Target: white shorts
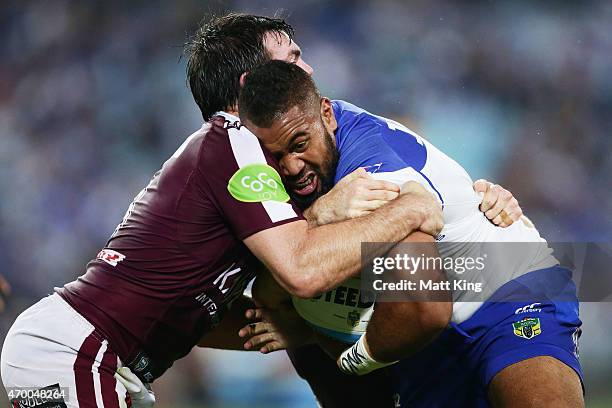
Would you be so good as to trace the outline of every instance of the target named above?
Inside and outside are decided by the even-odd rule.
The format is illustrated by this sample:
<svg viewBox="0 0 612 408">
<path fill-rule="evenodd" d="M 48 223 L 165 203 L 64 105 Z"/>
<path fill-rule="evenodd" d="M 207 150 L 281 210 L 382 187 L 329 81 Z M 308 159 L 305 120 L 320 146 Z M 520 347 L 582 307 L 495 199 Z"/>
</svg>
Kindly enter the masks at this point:
<svg viewBox="0 0 612 408">
<path fill-rule="evenodd" d="M 89 322 L 77 312 L 56 293 L 44 298 L 21 314 L 10 329 L 4 342 L 0 362 L 2 380 L 8 395 L 23 395 L 28 392 L 36 396 L 35 390 L 58 384 L 60 388 L 65 394 L 65 406 L 71 408 L 128 408 L 129 404 L 125 387 L 114 378 L 114 373 L 121 362 L 117 356 Z"/>
</svg>

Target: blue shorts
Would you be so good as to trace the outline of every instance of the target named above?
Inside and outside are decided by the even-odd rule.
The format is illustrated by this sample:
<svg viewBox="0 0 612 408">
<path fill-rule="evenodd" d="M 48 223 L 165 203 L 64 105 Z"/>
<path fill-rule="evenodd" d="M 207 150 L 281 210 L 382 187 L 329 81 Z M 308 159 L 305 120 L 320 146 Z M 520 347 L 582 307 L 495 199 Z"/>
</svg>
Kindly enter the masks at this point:
<svg viewBox="0 0 612 408">
<path fill-rule="evenodd" d="M 583 374 L 579 363 L 577 342 L 580 335 L 579 305 L 570 270 L 556 266 L 551 268 L 530 272 L 504 285 L 467 320 L 459 324 L 453 324 L 433 342 L 422 351 L 389 367 L 399 407 L 489 407 L 487 399 L 487 386 L 495 375 L 507 366 L 537 356 L 552 356 L 575 370 L 582 382 Z"/>
</svg>

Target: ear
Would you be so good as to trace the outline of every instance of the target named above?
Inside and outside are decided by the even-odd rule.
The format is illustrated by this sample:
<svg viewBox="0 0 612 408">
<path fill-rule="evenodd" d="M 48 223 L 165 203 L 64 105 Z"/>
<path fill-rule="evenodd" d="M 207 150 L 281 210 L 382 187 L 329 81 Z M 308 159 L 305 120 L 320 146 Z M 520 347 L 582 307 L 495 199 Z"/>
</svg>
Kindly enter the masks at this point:
<svg viewBox="0 0 612 408">
<path fill-rule="evenodd" d="M 246 80 L 246 78 L 249 72 L 244 72 L 240 77 L 239 83 L 241 88 L 243 87 Z"/>
<path fill-rule="evenodd" d="M 321 117 L 325 126 L 329 133 L 334 134 L 337 128 L 337 122 L 334 113 L 332 105 L 330 99 L 326 97 L 322 97 L 320 103 L 320 111 Z"/>
</svg>

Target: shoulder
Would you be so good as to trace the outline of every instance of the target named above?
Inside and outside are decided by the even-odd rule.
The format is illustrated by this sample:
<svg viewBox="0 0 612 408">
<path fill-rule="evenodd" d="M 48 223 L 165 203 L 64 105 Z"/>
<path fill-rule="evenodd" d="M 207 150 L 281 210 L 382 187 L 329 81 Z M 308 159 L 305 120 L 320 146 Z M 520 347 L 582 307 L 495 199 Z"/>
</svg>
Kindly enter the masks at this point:
<svg viewBox="0 0 612 408">
<path fill-rule="evenodd" d="M 203 127 L 198 138 L 200 150 L 200 167 L 207 168 L 213 167 L 217 168 L 222 167 L 230 167 L 234 169 L 252 164 L 256 164 L 260 163 L 265 164 L 269 162 L 269 155 L 262 146 L 256 136 L 240 123 L 239 119 L 234 116 L 226 114 L 219 114 L 212 119 L 208 124 Z"/>
<path fill-rule="evenodd" d="M 358 124 L 363 125 L 378 126 L 382 126 L 382 120 L 366 110 L 348 102 L 341 100 L 333 100 L 332 103 L 335 115 L 339 128 Z"/>
<path fill-rule="evenodd" d="M 335 100 L 332 103 L 337 124 L 336 137 L 337 145 L 340 151 L 357 147 L 363 147 L 364 142 L 370 144 L 377 142 L 383 130 L 384 122 L 378 117 L 363 109 L 345 101 Z"/>
</svg>

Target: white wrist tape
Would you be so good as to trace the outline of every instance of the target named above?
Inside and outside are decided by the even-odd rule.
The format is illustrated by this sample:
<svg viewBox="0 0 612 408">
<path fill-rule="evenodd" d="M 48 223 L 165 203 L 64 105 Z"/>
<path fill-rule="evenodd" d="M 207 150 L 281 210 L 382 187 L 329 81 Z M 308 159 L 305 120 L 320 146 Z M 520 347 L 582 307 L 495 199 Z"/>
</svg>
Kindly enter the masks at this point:
<svg viewBox="0 0 612 408">
<path fill-rule="evenodd" d="M 367 351 L 365 345 L 365 335 L 364 333 L 356 343 L 341 354 L 337 361 L 340 370 L 348 374 L 359 375 L 363 375 L 380 368 L 388 366 L 396 363 L 397 361 L 385 363 L 376 361 Z"/>
</svg>

